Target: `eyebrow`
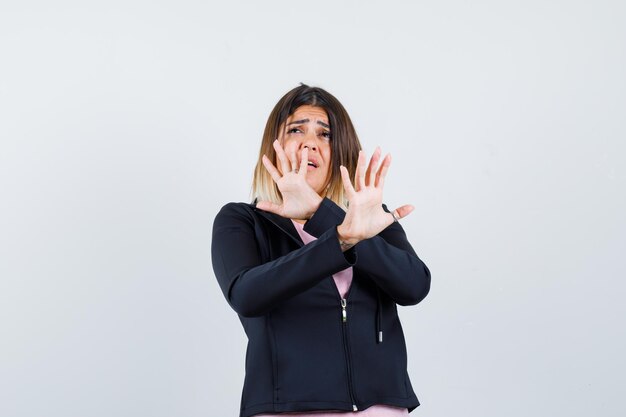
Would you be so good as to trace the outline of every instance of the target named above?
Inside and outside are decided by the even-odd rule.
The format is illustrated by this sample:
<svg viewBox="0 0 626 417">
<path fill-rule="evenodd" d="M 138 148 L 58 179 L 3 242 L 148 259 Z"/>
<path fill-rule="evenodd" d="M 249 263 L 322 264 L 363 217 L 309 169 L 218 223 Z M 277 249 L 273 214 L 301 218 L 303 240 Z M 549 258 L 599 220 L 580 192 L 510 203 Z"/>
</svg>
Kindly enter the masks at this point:
<svg viewBox="0 0 626 417">
<path fill-rule="evenodd" d="M 299 120 L 288 123 L 287 126 L 294 124 L 302 124 L 310 122 L 310 120 L 308 119 L 301 119 L 303 120 Z M 318 124 L 328 129 L 330 129 L 330 125 L 320 121 L 317 121 L 317 125 Z"/>
</svg>

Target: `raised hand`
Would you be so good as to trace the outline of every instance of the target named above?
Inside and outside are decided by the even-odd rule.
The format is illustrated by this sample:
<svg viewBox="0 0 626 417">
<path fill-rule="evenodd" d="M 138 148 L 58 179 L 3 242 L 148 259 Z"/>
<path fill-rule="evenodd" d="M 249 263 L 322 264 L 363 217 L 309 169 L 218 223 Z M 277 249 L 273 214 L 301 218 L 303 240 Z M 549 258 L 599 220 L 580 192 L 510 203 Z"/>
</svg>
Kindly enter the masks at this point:
<svg viewBox="0 0 626 417">
<path fill-rule="evenodd" d="M 384 180 L 391 163 L 391 157 L 388 153 L 378 167 L 382 151 L 377 147 L 366 169 L 366 157 L 363 151 L 360 151 L 355 175 L 355 187 L 350 181 L 349 174 L 345 166 L 340 167 L 343 185 L 349 203 L 347 212 L 342 224 L 337 227 L 338 234 L 344 250 L 363 240 L 375 236 L 395 221 L 408 215 L 415 208 L 410 205 L 404 205 L 397 208 L 390 213 L 383 210 L 382 203 Z"/>
<path fill-rule="evenodd" d="M 282 198 L 282 203 L 278 204 L 268 201 L 261 201 L 257 203 L 257 208 L 280 215 L 280 216 L 292 219 L 309 219 L 318 208 L 322 199 L 308 183 L 306 179 L 308 160 L 308 147 L 303 149 L 300 156 L 300 163 L 298 163 L 297 157 L 295 149 L 291 151 L 287 154 L 280 144 L 276 139 L 273 144 L 280 166 L 280 170 L 276 168 L 267 156 L 263 155 L 262 162 L 281 192 Z"/>
</svg>

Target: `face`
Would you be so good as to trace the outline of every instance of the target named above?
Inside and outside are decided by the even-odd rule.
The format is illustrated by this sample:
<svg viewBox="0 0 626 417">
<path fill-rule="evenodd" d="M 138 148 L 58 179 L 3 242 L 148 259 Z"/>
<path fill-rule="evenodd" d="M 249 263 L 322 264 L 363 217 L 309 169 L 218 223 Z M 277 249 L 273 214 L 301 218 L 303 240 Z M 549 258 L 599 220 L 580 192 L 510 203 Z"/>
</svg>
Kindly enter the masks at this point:
<svg viewBox="0 0 626 417">
<path fill-rule="evenodd" d="M 331 133 L 327 113 L 323 108 L 306 105 L 301 106 L 287 119 L 281 143 L 288 157 L 294 151 L 300 164 L 302 151 L 308 147 L 308 165 L 306 178 L 308 183 L 319 195 L 323 195 L 330 179 L 331 155 Z"/>
</svg>

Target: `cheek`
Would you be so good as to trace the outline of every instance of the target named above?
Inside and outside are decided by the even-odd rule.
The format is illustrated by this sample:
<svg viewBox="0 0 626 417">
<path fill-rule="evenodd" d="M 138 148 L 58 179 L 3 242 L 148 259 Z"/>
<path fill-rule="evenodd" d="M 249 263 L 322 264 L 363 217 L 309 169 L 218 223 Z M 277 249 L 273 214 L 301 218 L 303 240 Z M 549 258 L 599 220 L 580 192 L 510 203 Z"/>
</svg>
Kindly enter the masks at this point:
<svg viewBox="0 0 626 417">
<path fill-rule="evenodd" d="M 322 150 L 322 154 L 324 159 L 325 160 L 328 167 L 330 167 L 332 164 L 332 155 L 331 151 L 330 146 L 327 146 L 327 148 Z"/>
<path fill-rule="evenodd" d="M 330 176 L 331 170 L 332 161 L 331 154 L 330 146 L 328 146 L 328 148 L 323 151 L 323 155 L 324 159 L 327 163 L 326 164 L 326 171 L 325 176 L 326 174 L 326 179 L 328 180 Z"/>
</svg>

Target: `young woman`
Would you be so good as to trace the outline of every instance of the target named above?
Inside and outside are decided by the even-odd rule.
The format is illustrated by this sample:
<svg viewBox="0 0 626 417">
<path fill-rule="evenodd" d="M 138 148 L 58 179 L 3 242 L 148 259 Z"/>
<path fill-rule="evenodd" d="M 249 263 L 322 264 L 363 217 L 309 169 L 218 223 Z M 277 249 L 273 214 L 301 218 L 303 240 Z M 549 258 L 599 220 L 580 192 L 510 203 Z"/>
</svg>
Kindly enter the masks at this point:
<svg viewBox="0 0 626 417">
<path fill-rule="evenodd" d="M 222 208 L 214 222 L 212 246 L 213 267 L 224 296 L 239 316 L 248 339 L 246 370 L 240 417 L 284 415 L 295 413 L 323 416 L 403 416 L 419 405 L 408 378 L 405 341 L 395 305 L 415 305 L 428 294 L 430 286 L 430 272 L 414 251 L 398 221 L 414 209 L 406 204 L 390 212 L 382 202 L 383 186 L 392 159 L 377 148 L 368 163 L 348 114 L 336 98 L 322 89 L 301 85 L 281 98 L 270 115 L 264 133 L 252 188 L 254 203 L 229 203 Z"/>
</svg>

